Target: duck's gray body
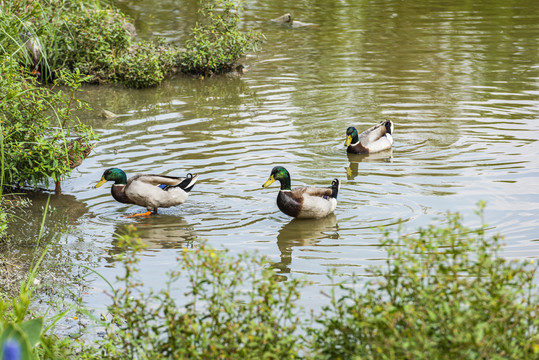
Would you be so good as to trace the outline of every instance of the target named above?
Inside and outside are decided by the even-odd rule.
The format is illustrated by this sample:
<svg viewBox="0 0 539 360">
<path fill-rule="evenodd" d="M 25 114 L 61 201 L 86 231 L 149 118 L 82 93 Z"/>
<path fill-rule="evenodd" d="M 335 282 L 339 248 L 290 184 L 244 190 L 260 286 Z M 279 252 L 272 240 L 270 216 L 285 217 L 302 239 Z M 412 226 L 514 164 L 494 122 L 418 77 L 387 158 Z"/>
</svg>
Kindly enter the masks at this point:
<svg viewBox="0 0 539 360">
<path fill-rule="evenodd" d="M 348 145 L 347 150 L 348 153 L 374 153 L 391 149 L 393 142 L 392 134 L 394 125 L 390 120 L 385 120 L 364 131 Z"/>
<path fill-rule="evenodd" d="M 178 205 L 183 204 L 189 195 L 189 190 L 197 180 L 198 175 L 187 177 L 175 177 L 160 175 L 144 175 L 140 174 L 129 178 L 124 190 L 127 198 L 131 203 L 145 207 L 149 210 L 153 210 L 159 208 L 165 208 Z M 160 185 L 166 185 L 166 187 L 160 187 Z"/>
<path fill-rule="evenodd" d="M 280 210 L 287 215 L 298 218 L 322 218 L 334 212 L 337 205 L 337 198 L 332 196 L 334 190 L 330 187 L 326 188 L 310 187 L 302 187 L 291 190 L 280 190 L 277 199 L 277 204 Z"/>
</svg>

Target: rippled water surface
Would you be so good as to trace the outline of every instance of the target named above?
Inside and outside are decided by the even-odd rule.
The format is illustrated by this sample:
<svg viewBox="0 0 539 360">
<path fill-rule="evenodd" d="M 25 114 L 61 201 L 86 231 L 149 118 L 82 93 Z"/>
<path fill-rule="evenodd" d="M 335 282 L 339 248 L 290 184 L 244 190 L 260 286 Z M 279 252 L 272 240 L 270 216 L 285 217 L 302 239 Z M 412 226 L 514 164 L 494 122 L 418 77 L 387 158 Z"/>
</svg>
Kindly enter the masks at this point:
<svg viewBox="0 0 539 360">
<path fill-rule="evenodd" d="M 136 224 L 148 248 L 141 261 L 143 279 L 159 287 L 182 246 L 195 246 L 199 238 L 207 239 L 213 247 L 226 247 L 235 253 L 253 249 L 269 256 L 283 275 L 300 274 L 317 284 L 306 291 L 307 302 L 316 303 L 329 266 L 347 274 L 360 273 L 383 257 L 377 227 L 403 225 L 409 233 L 450 211 L 461 211 L 468 226 L 480 224 L 474 213 L 478 200 L 486 200 L 486 222 L 506 237 L 505 255 L 518 258 L 539 257 L 539 1 L 478 1 L 439 1 L 433 4 L 388 0 L 384 1 L 318 1 L 248 2 L 242 14 L 243 25 L 260 30 L 267 37 L 259 52 L 242 59 L 248 70 L 244 75 L 201 79 L 179 76 L 154 89 L 136 90 L 102 86 L 87 87 L 82 95 L 95 110 L 82 118 L 102 136 L 93 154 L 63 183 L 63 195 L 52 196 L 51 203 L 68 217 L 50 228 L 71 231 L 63 243 L 79 260 L 91 262 L 99 272 L 111 280 L 120 271 L 110 256 L 117 251 L 113 234 L 123 232 L 127 224 Z M 120 167 L 128 173 L 201 174 L 198 182 L 184 206 L 160 210 L 160 215 L 132 220 L 121 216 L 142 209 L 115 202 L 110 195 L 110 184 L 94 189 L 105 168 Z M 291 173 L 292 185 L 328 185 L 336 177 L 343 181 L 336 213 L 320 221 L 294 221 L 278 211 L 275 201 L 279 185 L 261 189 L 273 165 L 284 165 Z M 196 1 L 141 1 L 119 1 L 119 6 L 135 18 L 140 37 L 164 36 L 170 41 L 182 41 L 194 21 Z M 343 145 L 346 127 L 353 125 L 362 130 L 386 118 L 395 122 L 393 151 L 365 156 L 348 156 Z M 287 12 L 317 27 L 290 28 L 268 21 Z M 98 278 L 87 302 L 101 304 L 107 300 L 99 290 L 106 287 Z M 98 117 L 102 108 L 120 115 L 109 121 Z M 35 215 L 39 219 L 43 197 L 36 197 Z"/>
</svg>

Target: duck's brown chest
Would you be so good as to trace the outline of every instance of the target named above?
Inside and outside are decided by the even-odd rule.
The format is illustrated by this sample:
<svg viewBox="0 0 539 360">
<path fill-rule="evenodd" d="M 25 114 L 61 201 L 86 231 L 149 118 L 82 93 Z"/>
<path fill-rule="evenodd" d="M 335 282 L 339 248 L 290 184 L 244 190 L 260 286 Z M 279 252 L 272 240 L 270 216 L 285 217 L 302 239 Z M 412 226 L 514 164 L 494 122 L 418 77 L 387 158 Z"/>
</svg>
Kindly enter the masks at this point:
<svg viewBox="0 0 539 360">
<path fill-rule="evenodd" d="M 119 185 L 113 184 L 111 188 L 111 194 L 115 200 L 119 202 L 124 203 L 132 204 L 133 202 L 129 200 L 125 194 L 125 185 Z"/>
<path fill-rule="evenodd" d="M 289 191 L 280 191 L 277 198 L 277 204 L 280 210 L 287 215 L 293 217 L 297 217 L 300 213 L 302 209 L 303 203 L 303 199 L 301 196 L 297 196 L 293 193 Z"/>
</svg>

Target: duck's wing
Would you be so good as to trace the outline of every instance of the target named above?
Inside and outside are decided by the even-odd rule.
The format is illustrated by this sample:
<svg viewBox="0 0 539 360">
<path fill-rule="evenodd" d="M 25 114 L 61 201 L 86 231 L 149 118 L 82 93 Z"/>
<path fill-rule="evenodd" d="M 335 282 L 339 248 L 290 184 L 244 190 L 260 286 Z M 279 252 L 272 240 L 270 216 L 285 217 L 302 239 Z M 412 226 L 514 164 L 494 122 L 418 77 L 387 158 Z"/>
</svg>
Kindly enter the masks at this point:
<svg viewBox="0 0 539 360">
<path fill-rule="evenodd" d="M 332 195 L 332 190 L 331 188 L 311 187 L 306 187 L 308 188 L 303 188 L 305 189 L 304 193 L 311 196 L 324 197 L 324 196 L 328 197 Z"/>
<path fill-rule="evenodd" d="M 181 177 L 176 177 L 164 175 L 144 174 L 139 174 L 130 178 L 127 182 L 127 186 L 134 182 L 141 182 L 152 185 L 156 186 L 163 185 L 172 186 L 176 186 L 180 184 L 185 178 Z"/>
<path fill-rule="evenodd" d="M 317 197 L 321 197 L 325 199 L 332 198 L 337 198 L 340 187 L 340 180 L 336 178 L 332 182 L 331 186 L 327 187 L 308 187 L 304 188 L 305 193 L 308 195 Z"/>
<path fill-rule="evenodd" d="M 377 141 L 384 136 L 385 136 L 387 131 L 385 126 L 385 122 L 380 122 L 382 123 L 377 124 L 361 133 L 359 137 L 359 141 L 364 147 L 368 147 L 368 145 L 372 144 Z"/>
<path fill-rule="evenodd" d="M 334 211 L 337 204 L 337 200 L 336 198 L 339 185 L 338 179 L 331 187 L 326 188 L 318 187 L 309 187 L 301 188 L 301 206 L 300 210 L 295 217 L 304 218 L 321 218 L 326 216 Z"/>
<path fill-rule="evenodd" d="M 189 190 L 193 187 L 199 175 L 194 176 L 190 174 L 186 177 L 177 177 L 164 175 L 142 174 L 134 176 L 128 180 L 125 188 L 125 192 L 130 201 L 141 206 L 145 206 L 149 209 L 155 209 L 159 207 L 168 207 L 181 204 L 187 199 Z"/>
<path fill-rule="evenodd" d="M 189 173 L 186 177 L 178 177 L 165 175 L 143 174 L 139 174 L 132 177 L 127 181 L 127 186 L 134 182 L 141 182 L 143 183 L 161 187 L 164 191 L 171 187 L 178 187 L 182 189 L 187 192 L 191 190 L 198 178 L 197 174 L 193 175 Z"/>
</svg>

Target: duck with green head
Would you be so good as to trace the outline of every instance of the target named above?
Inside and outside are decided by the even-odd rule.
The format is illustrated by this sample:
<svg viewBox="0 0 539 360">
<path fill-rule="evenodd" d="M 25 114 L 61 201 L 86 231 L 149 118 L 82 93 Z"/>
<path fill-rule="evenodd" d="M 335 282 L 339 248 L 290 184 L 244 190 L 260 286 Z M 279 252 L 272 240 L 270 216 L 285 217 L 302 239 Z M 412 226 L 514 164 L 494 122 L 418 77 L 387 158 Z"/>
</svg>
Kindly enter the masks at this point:
<svg viewBox="0 0 539 360">
<path fill-rule="evenodd" d="M 340 186 L 340 180 L 334 179 L 330 187 L 303 187 L 291 189 L 290 173 L 283 166 L 277 166 L 272 169 L 269 179 L 261 187 L 267 187 L 277 180 L 281 183 L 281 188 L 277 197 L 277 204 L 280 210 L 287 215 L 297 218 L 322 218 L 334 212 L 337 205 L 337 197 Z"/>
<path fill-rule="evenodd" d="M 394 126 L 391 120 L 384 120 L 359 134 L 355 127 L 349 127 L 346 132 L 346 140 L 344 145 L 347 147 L 347 152 L 356 154 L 363 153 L 373 153 L 391 149 L 393 142 L 393 137 L 392 137 Z"/>
<path fill-rule="evenodd" d="M 118 168 L 112 168 L 105 170 L 101 179 L 95 187 L 99 187 L 108 181 L 115 181 L 111 188 L 111 193 L 114 199 L 122 203 L 139 205 L 148 208 L 146 213 L 135 214 L 130 216 L 150 215 L 152 210 L 156 214 L 159 207 L 169 207 L 179 205 L 184 203 L 197 180 L 199 176 L 188 173 L 186 177 L 176 177 L 164 175 L 138 174 L 128 179 L 124 171 Z"/>
</svg>

